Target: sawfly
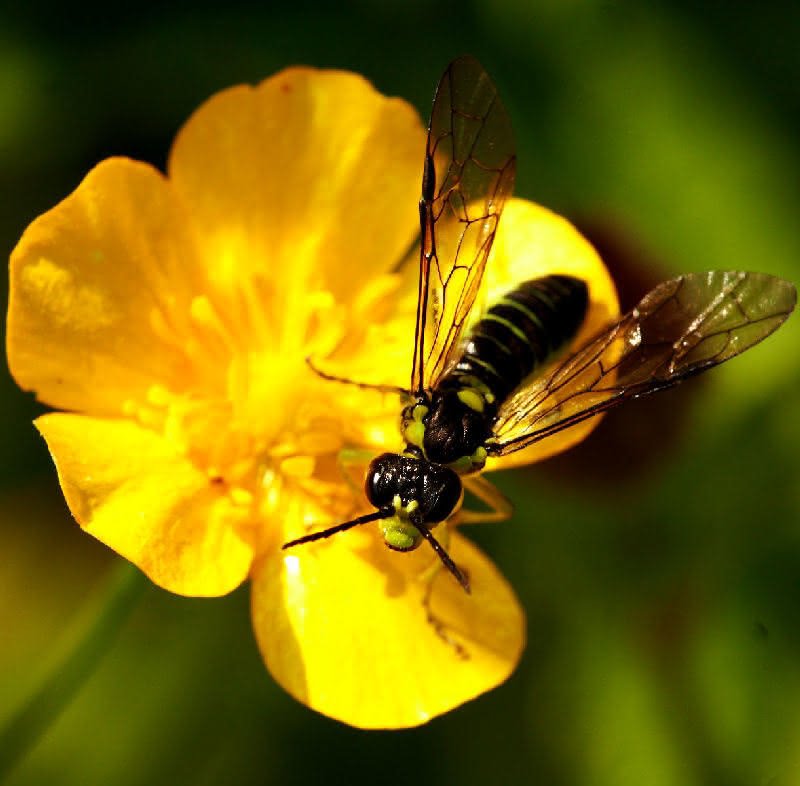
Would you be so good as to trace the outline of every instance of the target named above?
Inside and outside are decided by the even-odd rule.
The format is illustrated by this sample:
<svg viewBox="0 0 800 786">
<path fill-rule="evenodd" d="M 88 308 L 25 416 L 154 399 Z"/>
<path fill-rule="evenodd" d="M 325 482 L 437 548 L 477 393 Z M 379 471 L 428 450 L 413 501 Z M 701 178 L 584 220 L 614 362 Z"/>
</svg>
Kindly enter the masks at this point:
<svg viewBox="0 0 800 786">
<path fill-rule="evenodd" d="M 409 389 L 395 389 L 402 397 L 401 430 L 406 446 L 402 453 L 385 453 L 373 459 L 367 471 L 364 491 L 376 511 L 285 543 L 284 549 L 329 537 L 368 522 L 378 522 L 387 547 L 410 552 L 426 540 L 462 587 L 469 592 L 469 580 L 431 531 L 458 511 L 463 497 L 463 480 L 480 472 L 488 458 L 508 455 L 620 404 L 665 389 L 736 356 L 766 338 L 788 318 L 797 300 L 793 284 L 766 274 L 736 271 L 690 273 L 661 283 L 644 296 L 632 310 L 554 367 L 551 362 L 577 335 L 590 305 L 587 283 L 570 275 L 550 275 L 521 282 L 477 316 L 472 314 L 504 205 L 514 188 L 516 158 L 510 119 L 489 77 L 476 59 L 466 56 L 456 59 L 446 68 L 436 90 L 427 137 L 419 209 L 421 231 L 416 326 Z M 510 505 L 496 504 L 497 519 L 510 516 Z M 481 480 L 483 501 L 493 502 L 488 483 Z M 339 382 L 349 381 L 317 371 L 322 377 Z M 353 383 L 385 391 L 385 386 Z"/>
</svg>

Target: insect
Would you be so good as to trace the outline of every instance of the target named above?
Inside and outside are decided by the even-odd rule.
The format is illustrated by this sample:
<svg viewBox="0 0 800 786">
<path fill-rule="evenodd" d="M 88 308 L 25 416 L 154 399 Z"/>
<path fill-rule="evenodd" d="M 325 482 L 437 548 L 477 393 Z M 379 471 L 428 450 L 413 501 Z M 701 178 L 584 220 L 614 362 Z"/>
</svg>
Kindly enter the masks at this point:
<svg viewBox="0 0 800 786">
<path fill-rule="evenodd" d="M 750 348 L 776 330 L 790 315 L 797 299 L 793 284 L 769 275 L 736 271 L 685 274 L 656 286 L 632 310 L 553 368 L 551 362 L 577 333 L 589 308 L 586 283 L 568 275 L 554 275 L 522 282 L 477 317 L 472 314 L 502 210 L 513 189 L 516 159 L 510 120 L 487 73 L 473 57 L 456 58 L 446 69 L 436 89 L 428 133 L 419 206 L 421 230 L 417 311 L 410 389 L 396 389 L 404 398 L 400 427 L 407 447 L 401 454 L 385 453 L 372 460 L 367 471 L 364 491 L 376 511 L 283 544 L 284 550 L 378 520 L 387 547 L 408 552 L 426 540 L 462 587 L 469 592 L 469 580 L 430 530 L 460 510 L 464 480 L 484 468 L 487 457 L 508 455 L 631 399 L 667 389 Z M 384 386 L 353 382 L 316 371 L 326 379 L 384 390 Z M 494 517 L 505 518 L 511 511 L 498 505 Z"/>
</svg>

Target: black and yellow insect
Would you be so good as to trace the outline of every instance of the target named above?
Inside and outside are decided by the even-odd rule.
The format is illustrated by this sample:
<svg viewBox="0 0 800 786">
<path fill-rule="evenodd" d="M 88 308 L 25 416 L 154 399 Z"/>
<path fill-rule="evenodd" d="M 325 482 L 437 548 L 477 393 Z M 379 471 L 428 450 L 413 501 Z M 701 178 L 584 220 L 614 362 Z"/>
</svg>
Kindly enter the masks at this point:
<svg viewBox="0 0 800 786">
<path fill-rule="evenodd" d="M 481 471 L 488 456 L 503 456 L 523 448 L 630 399 L 663 390 L 745 351 L 776 330 L 794 310 L 797 292 L 791 283 L 765 274 L 734 271 L 688 274 L 662 283 L 646 295 L 635 308 L 557 366 L 537 375 L 578 332 L 588 309 L 588 290 L 584 281 L 560 274 L 522 282 L 476 318 L 472 313 L 503 207 L 513 188 L 516 157 L 510 120 L 489 77 L 474 57 L 460 57 L 447 67 L 436 89 L 425 152 L 420 204 L 421 242 L 415 343 L 410 389 L 396 389 L 405 399 L 400 428 L 407 447 L 402 454 L 384 453 L 370 462 L 365 483 L 366 496 L 377 511 L 286 543 L 284 549 L 323 538 L 365 523 L 379 520 L 385 543 L 392 549 L 408 552 L 427 540 L 456 579 L 469 592 L 468 580 L 430 530 L 458 510 L 463 495 L 462 477 Z M 510 511 L 499 509 L 495 517 L 505 517 Z"/>
</svg>

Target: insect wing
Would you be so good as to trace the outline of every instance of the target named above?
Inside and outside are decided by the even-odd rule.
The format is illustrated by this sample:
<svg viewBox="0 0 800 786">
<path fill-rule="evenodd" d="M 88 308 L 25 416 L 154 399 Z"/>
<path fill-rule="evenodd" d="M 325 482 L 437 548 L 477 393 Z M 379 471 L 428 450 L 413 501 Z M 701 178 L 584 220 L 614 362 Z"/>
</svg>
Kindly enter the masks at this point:
<svg viewBox="0 0 800 786">
<path fill-rule="evenodd" d="M 670 387 L 688 377 L 730 359 L 763 340 L 784 322 L 795 306 L 797 292 L 791 283 L 765 274 L 738 272 L 712 272 L 687 275 L 662 283 L 645 296 L 632 311 L 557 367 L 550 375 L 520 389 L 500 409 L 494 430 L 495 440 L 489 452 L 493 455 L 507 455 L 620 403 Z"/>
<path fill-rule="evenodd" d="M 421 243 L 415 350 L 410 390 L 418 392 L 434 386 L 453 358 L 481 285 L 482 277 L 504 203 L 513 190 L 516 160 L 510 120 L 491 81 L 477 60 L 466 55 L 453 61 L 442 76 L 436 91 L 429 129 L 420 209 Z"/>
</svg>

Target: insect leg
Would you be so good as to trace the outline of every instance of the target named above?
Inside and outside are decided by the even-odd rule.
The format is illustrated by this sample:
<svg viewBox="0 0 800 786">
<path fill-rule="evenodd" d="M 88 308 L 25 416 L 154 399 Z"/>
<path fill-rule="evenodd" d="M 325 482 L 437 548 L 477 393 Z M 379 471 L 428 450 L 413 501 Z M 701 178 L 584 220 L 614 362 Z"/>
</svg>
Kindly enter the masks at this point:
<svg viewBox="0 0 800 786">
<path fill-rule="evenodd" d="M 452 648 L 459 660 L 469 660 L 469 653 L 463 645 L 450 635 L 447 625 L 444 620 L 434 614 L 431 608 L 431 597 L 433 593 L 433 586 L 436 579 L 441 573 L 443 565 L 438 559 L 418 575 L 419 581 L 425 584 L 425 594 L 422 599 L 422 606 L 425 610 L 425 621 L 432 627 L 436 634 L 447 646 Z M 439 536 L 445 549 L 450 546 L 450 529 L 443 529 Z"/>
<path fill-rule="evenodd" d="M 451 648 L 460 660 L 468 660 L 470 656 L 466 648 L 449 633 L 447 624 L 432 611 L 431 604 L 432 593 L 435 581 L 442 571 L 443 565 L 442 560 L 436 559 L 427 568 L 418 575 L 418 580 L 425 585 L 425 591 L 422 601 L 427 623 L 432 627 L 439 638 Z M 443 528 L 439 536 L 442 545 L 445 549 L 449 549 L 450 533 L 449 528 Z"/>
<path fill-rule="evenodd" d="M 468 660 L 470 656 L 466 648 L 451 635 L 448 631 L 448 627 L 443 620 L 433 613 L 431 606 L 431 598 L 436 574 L 427 583 L 425 594 L 422 602 L 426 615 L 426 620 L 433 628 L 436 634 L 449 646 L 453 649 L 457 657 L 462 660 Z"/>
<path fill-rule="evenodd" d="M 473 524 L 478 523 L 494 523 L 508 519 L 513 511 L 512 503 L 492 484 L 481 475 L 469 475 L 462 478 L 462 482 L 467 490 L 488 506 L 489 511 L 474 511 L 462 509 L 459 515 L 459 523 Z"/>
<path fill-rule="evenodd" d="M 375 456 L 375 452 L 366 449 L 352 448 L 342 448 L 337 455 L 337 465 L 348 486 L 355 497 L 360 500 L 364 497 L 364 486 L 363 477 L 357 481 L 350 469 L 355 466 L 363 466 L 369 463 Z"/>
</svg>

